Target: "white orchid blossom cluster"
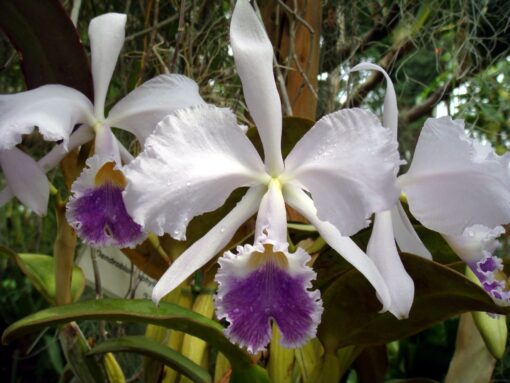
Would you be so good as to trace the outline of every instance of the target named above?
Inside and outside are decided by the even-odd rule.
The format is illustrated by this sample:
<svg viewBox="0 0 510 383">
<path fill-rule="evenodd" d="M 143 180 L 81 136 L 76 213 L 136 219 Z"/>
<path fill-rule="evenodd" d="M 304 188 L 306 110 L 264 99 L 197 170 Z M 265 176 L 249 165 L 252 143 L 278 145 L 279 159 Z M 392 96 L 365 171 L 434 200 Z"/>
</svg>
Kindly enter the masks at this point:
<svg viewBox="0 0 510 383">
<path fill-rule="evenodd" d="M 283 346 L 298 347 L 314 336 L 323 311 L 320 293 L 311 286 L 316 275 L 310 266 L 310 255 L 300 248 L 291 253 L 287 241 L 286 204 L 305 217 L 331 247 L 361 272 L 373 286 L 384 310 L 402 319 L 409 315 L 414 297 L 414 283 L 404 268 L 397 249 L 431 259 L 399 201 L 401 191 L 406 195 L 412 215 L 425 226 L 442 234 L 478 277 L 486 290 L 500 305 L 510 303 L 510 294 L 500 260 L 493 255 L 503 224 L 510 223 L 510 177 L 508 171 L 509 155 L 497 156 L 492 149 L 468 137 L 461 122 L 446 118 L 426 120 L 408 173 L 397 177 L 400 165 L 397 136 L 398 115 L 395 92 L 388 74 L 374 64 L 359 64 L 354 70 L 381 70 L 387 79 L 383 124 L 371 112 L 357 108 L 341 110 L 321 118 L 283 159 L 281 149 L 282 119 L 281 105 L 273 74 L 273 49 L 263 26 L 247 0 L 238 0 L 231 19 L 230 36 L 232 49 L 248 109 L 263 143 L 263 160 L 230 110 L 203 103 L 194 81 L 178 75 L 162 75 L 142 85 L 116 104 L 105 119 L 104 108 L 107 90 L 124 39 L 125 15 L 109 14 L 93 19 L 89 29 L 94 90 L 94 106 L 81 92 L 59 85 L 49 85 L 25 92 L 0 97 L 0 162 L 10 190 L 0 194 L 0 203 L 7 201 L 11 192 L 37 213 L 45 213 L 49 190 L 44 171 L 56 165 L 66 152 L 95 137 L 94 153 L 73 186 L 67 217 L 83 241 L 92 246 L 133 246 L 151 232 L 184 241 L 188 224 L 194 217 L 218 209 L 235 189 L 247 188 L 245 196 L 212 229 L 177 258 L 154 288 L 153 299 L 156 303 L 224 249 L 242 224 L 256 213 L 254 242 L 224 253 L 219 260 L 216 316 L 227 321 L 226 335 L 253 354 L 265 348 L 271 338 L 271 322 L 278 324 Z M 29 133 L 36 125 L 47 140 L 64 140 L 38 163 L 16 148 L 23 134 Z M 133 132 L 145 148 L 134 160 L 115 138 L 110 126 Z M 374 225 L 366 253 L 348 238 L 368 226 L 375 212 Z M 73 133 L 74 125 L 83 125 Z"/>
</svg>

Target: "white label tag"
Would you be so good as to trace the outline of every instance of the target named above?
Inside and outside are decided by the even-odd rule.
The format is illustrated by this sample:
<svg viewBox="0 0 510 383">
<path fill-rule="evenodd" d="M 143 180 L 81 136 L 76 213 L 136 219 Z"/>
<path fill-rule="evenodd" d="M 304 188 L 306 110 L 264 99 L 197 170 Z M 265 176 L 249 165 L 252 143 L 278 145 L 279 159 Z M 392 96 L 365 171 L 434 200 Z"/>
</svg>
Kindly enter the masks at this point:
<svg viewBox="0 0 510 383">
<path fill-rule="evenodd" d="M 151 299 L 152 290 L 156 283 L 156 281 L 138 270 L 135 266 L 131 267 L 131 261 L 119 249 L 113 248 L 103 248 L 96 250 L 97 267 L 99 271 L 102 289 L 104 294 L 110 296 L 124 298 L 130 296 L 138 299 L 142 298 Z M 85 247 L 83 251 L 77 257 L 76 264 L 83 270 L 87 283 L 90 287 L 95 288 L 95 280 L 90 247 Z"/>
</svg>

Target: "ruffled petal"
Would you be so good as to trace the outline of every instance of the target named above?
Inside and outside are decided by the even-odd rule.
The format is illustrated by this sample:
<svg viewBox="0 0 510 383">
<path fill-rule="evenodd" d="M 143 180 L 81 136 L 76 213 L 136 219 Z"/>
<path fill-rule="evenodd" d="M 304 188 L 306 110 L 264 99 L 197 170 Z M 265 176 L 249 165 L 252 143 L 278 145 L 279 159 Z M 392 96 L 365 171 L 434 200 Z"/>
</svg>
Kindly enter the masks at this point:
<svg viewBox="0 0 510 383">
<path fill-rule="evenodd" d="M 247 0 L 238 0 L 233 13 L 230 28 L 230 40 L 237 69 L 242 83 L 244 96 L 251 115 L 257 127 L 264 148 L 266 168 L 269 173 L 277 176 L 283 168 L 283 162 L 281 152 L 282 115 L 280 100 L 273 73 L 273 48 L 261 22 Z"/>
<path fill-rule="evenodd" d="M 111 13 L 106 13 L 91 20 L 88 31 L 91 48 L 91 61 L 94 89 L 94 114 L 99 120 L 104 120 L 104 106 L 109 84 L 125 39 L 125 27 L 127 18 L 125 14 Z"/>
<path fill-rule="evenodd" d="M 10 149 L 21 142 L 22 135 L 31 133 L 36 126 L 45 139 L 49 141 L 63 140 L 65 149 L 74 125 L 81 123 L 91 123 L 93 120 L 91 103 L 85 95 L 74 89 L 60 85 L 46 85 L 35 89 L 10 95 L 0 95 L 0 150 Z"/>
<path fill-rule="evenodd" d="M 198 85 L 192 80 L 182 75 L 170 74 L 164 74 L 156 77 L 146 82 L 139 87 L 135 89 L 122 99 L 111 109 L 107 120 L 108 124 L 128 131 L 134 134 L 143 145 L 145 140 L 154 130 L 157 124 L 166 116 L 177 109 L 204 104 L 204 100 L 200 97 Z"/>
<path fill-rule="evenodd" d="M 36 161 L 16 147 L 8 150 L 0 150 L 0 165 L 8 184 L 8 187 L 15 196 L 27 207 L 39 215 L 45 215 L 47 211 L 47 206 L 49 198 L 49 186 L 48 181 L 44 172 Z"/>
<path fill-rule="evenodd" d="M 489 145 L 483 145 L 468 137 L 464 129 L 462 120 L 451 120 L 448 116 L 439 119 L 429 118 L 421 132 L 410 169 L 407 173 L 399 177 L 399 183 L 407 197 L 411 213 L 426 227 L 446 235 L 461 235 L 467 227 L 477 224 L 493 227 L 510 222 L 510 175 L 508 171 L 510 155 L 498 156 Z"/>
<path fill-rule="evenodd" d="M 285 161 L 285 172 L 282 177 L 295 185 L 303 188 L 311 193 L 320 220 L 330 222 L 338 228 L 341 234 L 346 236 L 353 235 L 369 224 L 372 213 L 392 209 L 399 196 L 395 175 L 400 164 L 397 143 L 393 140 L 391 131 L 384 128 L 372 113 L 359 109 L 346 109 L 325 116 L 298 142 Z"/>
<path fill-rule="evenodd" d="M 220 268 L 216 276 L 219 286 L 216 298 L 216 313 L 219 319 L 226 319 L 229 323 L 225 333 L 231 341 L 245 348 L 251 353 L 256 353 L 264 349 L 271 339 L 271 321 L 276 322 L 282 335 L 281 344 L 290 348 L 299 347 L 315 336 L 323 310 L 319 290 L 310 291 L 316 274 L 307 264 L 311 257 L 299 247 L 295 253 L 288 253 L 286 244 L 259 239 L 254 246 L 249 245 L 237 247 L 237 253 L 227 252 L 219 260 Z"/>
<path fill-rule="evenodd" d="M 205 235 L 180 255 L 159 280 L 152 292 L 152 298 L 155 303 L 159 303 L 161 299 L 184 281 L 193 273 L 208 262 L 224 248 L 232 238 L 239 227 L 254 214 L 257 210 L 264 192 L 265 187 L 261 186 L 249 188 L 246 194 L 236 206 L 217 224 Z"/>
<path fill-rule="evenodd" d="M 385 281 L 391 295 L 391 305 L 388 309 L 393 315 L 399 319 L 407 318 L 413 302 L 415 289 L 413 281 L 404 268 L 397 249 L 394 238 L 391 211 L 385 211 L 376 214 L 371 236 L 367 248 L 367 255 L 374 262 Z"/>
<path fill-rule="evenodd" d="M 432 260 L 432 256 L 415 231 L 400 202 L 398 202 L 396 206 L 391 210 L 393 227 L 395 239 L 401 252 L 414 254 L 426 259 Z"/>
<path fill-rule="evenodd" d="M 251 186 L 265 180 L 263 164 L 256 150 L 236 123 L 235 115 L 231 111 L 208 105 L 179 110 L 166 118 L 159 124 L 156 130 L 146 141 L 144 151 L 123 170 L 129 182 L 125 192 L 125 199 L 128 210 L 137 222 L 147 230 L 161 235 L 165 232 L 180 240 L 185 239 L 185 231 L 188 223 L 193 217 L 216 209 L 221 206 L 232 191 L 241 186 Z"/>
<path fill-rule="evenodd" d="M 125 180 L 121 172 L 115 168 L 115 164 L 110 158 L 95 155 L 87 160 L 86 167 L 74 183 L 71 190 L 72 196 L 67 206 L 67 220 L 84 242 L 93 247 L 105 247 L 110 246 L 122 248 L 131 247 L 141 242 L 145 237 L 140 225 L 134 222 L 126 210 L 122 195 L 122 191 L 125 186 Z"/>
<path fill-rule="evenodd" d="M 449 245 L 462 260 L 468 264 L 472 264 L 480 261 L 485 258 L 486 253 L 492 254 L 496 249 L 500 247 L 500 244 L 497 238 L 502 235 L 505 231 L 503 227 L 499 226 L 492 228 L 482 225 L 474 225 L 465 229 L 462 235 L 458 236 L 453 236 L 445 235 L 443 236 Z"/>
<path fill-rule="evenodd" d="M 379 299 L 383 305 L 382 311 L 387 311 L 391 306 L 391 296 L 388 287 L 376 266 L 373 262 L 350 238 L 342 236 L 336 227 L 328 222 L 324 222 L 319 218 L 313 201 L 308 197 L 306 193 L 298 188 L 291 185 L 286 185 L 283 190 L 285 201 L 305 217 L 318 231 L 325 241 L 345 259 L 363 274 L 376 290 Z"/>
<path fill-rule="evenodd" d="M 505 306 L 510 305 L 510 285 L 507 276 L 503 270 L 503 261 L 492 253 L 501 246 L 497 238 L 505 232 L 504 227 L 498 226 L 492 229 L 482 225 L 474 225 L 465 229 L 462 235 L 458 236 L 444 236 L 447 242 L 457 254 L 464 261 L 478 278 L 482 286 L 497 304 Z"/>
</svg>

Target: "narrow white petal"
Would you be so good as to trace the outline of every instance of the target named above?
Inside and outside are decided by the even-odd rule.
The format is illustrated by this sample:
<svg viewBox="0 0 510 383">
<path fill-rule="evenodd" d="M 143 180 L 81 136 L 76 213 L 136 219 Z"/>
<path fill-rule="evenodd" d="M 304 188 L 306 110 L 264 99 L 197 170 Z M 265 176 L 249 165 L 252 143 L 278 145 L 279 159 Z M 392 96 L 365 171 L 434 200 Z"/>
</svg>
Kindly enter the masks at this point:
<svg viewBox="0 0 510 383">
<path fill-rule="evenodd" d="M 192 80 L 182 75 L 172 74 L 164 74 L 156 77 L 146 82 L 139 87 L 135 89 L 117 103 L 110 111 L 107 121 L 109 125 L 123 129 L 135 134 L 139 141 L 143 144 L 145 140 L 154 130 L 158 122 L 166 116 L 177 109 L 204 104 L 204 100 L 200 97 L 198 85 Z"/>
<path fill-rule="evenodd" d="M 510 176 L 509 171 L 510 155 L 498 156 L 489 145 L 484 145 L 468 137 L 464 129 L 462 120 L 452 120 L 448 117 L 438 118 L 428 118 L 421 132 L 409 171 L 399 178 L 399 183 L 407 197 L 411 213 L 426 227 L 446 235 L 461 235 L 465 228 L 477 224 L 493 227 L 510 222 Z"/>
<path fill-rule="evenodd" d="M 46 140 L 51 141 L 64 140 L 65 148 L 73 128 L 77 123 L 92 123 L 92 104 L 85 95 L 75 89 L 60 85 L 46 85 L 35 89 L 10 95 L 0 95 L 0 150 L 9 149 L 21 142 L 22 135 L 31 133 L 36 126 Z"/>
<path fill-rule="evenodd" d="M 426 259 L 432 260 L 432 256 L 419 237 L 404 210 L 400 202 L 398 202 L 396 206 L 391 210 L 394 234 L 395 234 L 395 239 L 401 252 L 414 254 Z"/>
<path fill-rule="evenodd" d="M 13 194 L 27 207 L 39 215 L 45 215 L 47 211 L 47 207 L 49 196 L 49 186 L 48 181 L 43 171 L 36 161 L 26 154 L 17 148 L 0 151 L 0 164 L 9 187 Z"/>
<path fill-rule="evenodd" d="M 108 88 L 118 57 L 123 45 L 125 37 L 125 26 L 127 18 L 125 14 L 111 13 L 107 13 L 91 20 L 88 31 L 91 48 L 91 53 L 92 71 L 94 87 L 94 112 L 97 119 L 104 119 L 104 106 Z"/>
<path fill-rule="evenodd" d="M 165 232 L 177 239 L 185 239 L 185 231 L 188 223 L 193 217 L 216 209 L 221 206 L 232 191 L 241 186 L 250 186 L 260 183 L 264 173 L 264 168 L 260 157 L 251 143 L 238 126 L 234 114 L 229 110 L 207 105 L 179 110 L 162 121 L 151 136 L 146 141 L 144 151 L 123 170 L 129 182 L 125 192 L 125 200 L 127 208 L 134 220 L 143 226 L 146 231 L 151 231 L 161 235 Z"/>
<path fill-rule="evenodd" d="M 491 255 L 496 249 L 500 247 L 500 242 L 496 239 L 505 233 L 504 227 L 499 226 L 492 228 L 481 225 L 474 225 L 465 229 L 462 235 L 454 236 L 444 235 L 445 239 L 458 256 L 465 262 L 472 265 L 484 259 L 487 253 Z"/>
<path fill-rule="evenodd" d="M 255 240 L 256 241 L 263 237 L 275 242 L 283 243 L 287 244 L 287 224 L 285 204 L 280 184 L 278 182 L 272 181 L 269 186 L 269 189 L 262 199 L 256 221 Z"/>
<path fill-rule="evenodd" d="M 394 139 L 397 140 L 398 134 L 398 111 L 396 95 L 394 87 L 390 77 L 385 70 L 381 67 L 375 64 L 364 62 L 366 63 L 361 63 L 352 68 L 350 72 L 365 70 L 374 70 L 379 72 L 383 74 L 386 80 L 387 87 L 385 95 L 384 104 L 383 125 L 387 128 L 391 129 Z"/>
<path fill-rule="evenodd" d="M 115 162 L 119 167 L 121 164 L 120 152 L 118 142 L 112 131 L 110 127 L 106 125 L 100 125 L 95 128 L 96 133 L 95 140 L 95 154 L 99 155 L 102 158 Z"/>
<path fill-rule="evenodd" d="M 388 286 L 391 297 L 391 304 L 388 309 L 393 315 L 399 319 L 407 318 L 413 302 L 415 289 L 413 281 L 406 271 L 401 260 L 395 243 L 392 224 L 392 216 L 390 210 L 375 214 L 374 224 L 369 242 L 367 248 L 367 255 L 374 262 Z"/>
<path fill-rule="evenodd" d="M 249 189 L 246 194 L 233 210 L 229 213 L 203 237 L 197 241 L 182 254 L 177 259 L 164 274 L 153 289 L 152 299 L 157 303 L 166 295 L 188 278 L 190 275 L 208 262 L 224 248 L 232 238 L 239 227 L 257 211 L 260 202 L 265 190 L 263 186 L 257 186 Z"/>
<path fill-rule="evenodd" d="M 277 175 L 283 168 L 283 162 L 281 152 L 282 115 L 280 99 L 277 90 L 273 72 L 273 48 L 262 23 L 257 16 L 247 0 L 238 0 L 233 13 L 230 29 L 230 40 L 237 69 L 242 83 L 244 96 L 251 115 L 257 127 L 264 148 L 266 168 L 270 174 Z"/>
<path fill-rule="evenodd" d="M 322 221 L 317 215 L 317 212 L 313 202 L 303 191 L 296 187 L 287 184 L 284 188 L 284 197 L 286 202 L 304 216 L 313 225 L 328 244 L 365 276 L 375 289 L 378 297 L 383 305 L 382 311 L 387 311 L 391 306 L 392 301 L 389 289 L 376 266 L 373 262 L 350 238 L 342 236 L 340 232 L 331 223 Z"/>
<path fill-rule="evenodd" d="M 70 137 L 68 145 L 68 150 L 61 144 L 54 146 L 51 151 L 42 157 L 38 162 L 39 167 L 45 172 L 47 172 L 52 169 L 67 155 L 69 151 L 87 142 L 91 141 L 94 137 L 93 130 L 87 125 L 83 125 L 77 129 Z M 8 187 L 0 191 L 0 207 L 10 201 L 14 196 Z"/>
<path fill-rule="evenodd" d="M 398 199 L 399 191 L 396 185 L 396 173 L 400 163 L 396 142 L 392 138 L 391 130 L 384 128 L 372 113 L 359 109 L 346 109 L 325 116 L 298 142 L 285 161 L 285 172 L 282 177 L 310 192 L 317 208 L 319 218 L 324 221 L 328 221 L 335 225 L 344 236 L 352 235 L 368 225 L 372 213 L 391 209 Z"/>
</svg>

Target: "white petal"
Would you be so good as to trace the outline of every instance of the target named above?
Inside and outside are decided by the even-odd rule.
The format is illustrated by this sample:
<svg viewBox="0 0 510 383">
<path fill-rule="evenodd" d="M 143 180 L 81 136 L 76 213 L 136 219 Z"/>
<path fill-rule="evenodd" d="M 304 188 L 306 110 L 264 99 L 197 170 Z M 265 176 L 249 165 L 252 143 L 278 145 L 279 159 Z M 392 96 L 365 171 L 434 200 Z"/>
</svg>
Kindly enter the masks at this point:
<svg viewBox="0 0 510 383">
<path fill-rule="evenodd" d="M 469 264 L 473 264 L 482 260 L 483 260 L 487 253 L 491 255 L 495 250 L 501 246 L 497 238 L 506 232 L 502 226 L 498 226 L 492 229 L 486 226 L 480 225 L 474 225 L 465 229 L 462 235 L 458 236 L 451 236 L 445 235 L 444 238 L 459 257 L 465 262 Z"/>
<path fill-rule="evenodd" d="M 266 168 L 270 174 L 277 175 L 283 168 L 283 162 L 281 152 L 282 115 L 280 99 L 277 90 L 273 72 L 273 48 L 261 22 L 247 0 L 239 0 L 236 4 L 232 17 L 230 29 L 230 40 L 237 69 L 242 83 L 244 96 L 251 115 L 257 127 L 264 148 Z"/>
<path fill-rule="evenodd" d="M 446 235 L 461 235 L 465 228 L 477 224 L 493 227 L 510 222 L 510 175 L 508 169 L 510 156 L 506 155 L 501 157 L 495 154 L 493 150 L 468 137 L 464 129 L 462 120 L 451 120 L 448 116 L 439 119 L 429 118 L 421 132 L 409 171 L 399 178 L 399 183 L 407 197 L 411 213 L 426 227 Z"/>
<path fill-rule="evenodd" d="M 13 194 L 27 207 L 39 215 L 45 215 L 47 211 L 47 207 L 49 196 L 49 186 L 48 181 L 43 171 L 36 161 L 26 154 L 17 148 L 0 151 L 0 164 L 9 187 Z"/>
<path fill-rule="evenodd" d="M 249 189 L 246 194 L 233 210 L 229 213 L 203 237 L 197 241 L 182 254 L 177 259 L 170 267 L 160 279 L 153 290 L 152 297 L 153 301 L 157 303 L 168 293 L 178 286 L 197 270 L 204 265 L 222 250 L 232 238 L 239 227 L 256 212 L 265 189 L 263 186 L 257 186 Z"/>
<path fill-rule="evenodd" d="M 104 120 L 104 106 L 108 88 L 118 57 L 123 45 L 125 37 L 125 26 L 127 18 L 125 14 L 111 13 L 107 13 L 91 20 L 88 31 L 91 48 L 91 59 L 94 88 L 94 112 L 97 119 Z"/>
<path fill-rule="evenodd" d="M 204 100 L 200 97 L 198 85 L 192 80 L 182 75 L 170 74 L 158 76 L 146 82 L 139 87 L 135 89 L 117 103 L 110 111 L 107 121 L 109 125 L 123 129 L 135 134 L 139 141 L 143 144 L 145 140 L 154 130 L 158 122 L 166 116 L 177 109 L 204 104 Z"/>
<path fill-rule="evenodd" d="M 95 154 L 99 155 L 100 157 L 114 162 L 119 166 L 121 165 L 120 151 L 119 149 L 118 142 L 111 129 L 109 126 L 102 124 L 95 127 L 96 132 L 95 141 Z"/>
<path fill-rule="evenodd" d="M 367 254 L 373 261 L 379 270 L 389 289 L 391 296 L 391 304 L 388 310 L 399 319 L 407 318 L 413 302 L 415 289 L 413 281 L 406 271 L 399 256 L 393 235 L 392 218 L 390 210 L 376 214 L 371 236 L 367 248 Z"/>
<path fill-rule="evenodd" d="M 256 221 L 255 240 L 260 242 L 260 238 L 266 238 L 274 242 L 283 243 L 287 244 L 287 225 L 285 204 L 280 184 L 276 181 L 271 181 L 269 187 L 269 189 L 262 199 Z"/>
<path fill-rule="evenodd" d="M 124 173 L 129 181 L 125 194 L 126 206 L 132 217 L 147 230 L 162 235 L 165 231 L 177 239 L 184 239 L 186 226 L 193 217 L 216 209 L 221 206 L 232 191 L 241 186 L 251 186 L 260 182 L 264 174 L 262 161 L 252 144 L 237 125 L 235 116 L 231 111 L 207 105 L 180 110 L 164 119 L 158 126 L 156 130 L 146 141 L 144 151 L 124 169 Z"/>
<path fill-rule="evenodd" d="M 378 297 L 383 305 L 382 311 L 388 310 L 391 306 L 391 296 L 388 288 L 384 280 L 376 266 L 373 262 L 350 238 L 342 236 L 340 232 L 331 223 L 322 221 L 317 215 L 317 212 L 313 201 L 300 189 L 287 184 L 284 188 L 284 197 L 286 202 L 304 216 L 313 225 L 328 244 L 365 276 L 375 289 Z"/>
<path fill-rule="evenodd" d="M 92 123 L 92 105 L 86 96 L 75 89 L 60 85 L 46 85 L 35 89 L 10 95 L 0 95 L 0 150 L 9 149 L 21 142 L 22 135 L 31 133 L 36 125 L 46 140 L 51 141 L 64 140 L 64 148 L 74 126 L 79 123 Z"/>
<path fill-rule="evenodd" d="M 335 225 L 344 236 L 352 235 L 369 224 L 369 218 L 373 212 L 388 210 L 396 203 L 399 195 L 395 175 L 400 162 L 396 143 L 392 138 L 391 130 L 384 128 L 372 113 L 359 109 L 346 109 L 325 116 L 298 142 L 285 161 L 286 172 L 282 177 L 310 192 L 317 208 L 319 218 L 324 221 L 328 221 Z"/>
<path fill-rule="evenodd" d="M 414 229 L 414 228 L 406 214 L 400 202 L 398 202 L 396 206 L 391 210 L 394 234 L 395 234 L 395 239 L 401 252 L 414 254 L 426 259 L 432 260 L 432 256 L 419 237 Z"/>
<path fill-rule="evenodd" d="M 68 144 L 67 148 L 62 144 L 56 145 L 45 155 L 38 162 L 41 168 L 46 172 L 47 172 L 57 166 L 60 162 L 69 152 L 82 145 L 90 141 L 95 137 L 93 129 L 88 125 L 82 125 L 75 131 L 70 135 Z"/>
<path fill-rule="evenodd" d="M 390 77 L 385 70 L 381 67 L 375 64 L 364 62 L 366 63 L 361 63 L 352 68 L 350 72 L 365 70 L 373 70 L 381 72 L 384 76 L 386 80 L 387 87 L 385 95 L 384 104 L 383 125 L 387 128 L 391 129 L 393 133 L 393 138 L 397 141 L 398 131 L 398 111 L 396 95 L 394 87 Z"/>
</svg>

